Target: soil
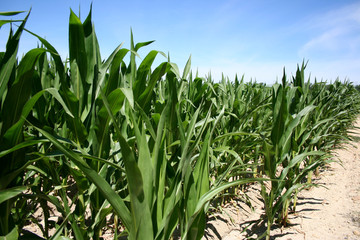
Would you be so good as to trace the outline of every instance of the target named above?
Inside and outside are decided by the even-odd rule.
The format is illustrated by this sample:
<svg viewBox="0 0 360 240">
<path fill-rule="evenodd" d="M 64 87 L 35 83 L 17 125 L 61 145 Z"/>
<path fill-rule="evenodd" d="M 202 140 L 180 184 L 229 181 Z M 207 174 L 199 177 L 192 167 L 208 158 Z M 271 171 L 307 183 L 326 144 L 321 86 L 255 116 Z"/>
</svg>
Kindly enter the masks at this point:
<svg viewBox="0 0 360 240">
<path fill-rule="evenodd" d="M 300 192 L 295 213 L 290 214 L 289 218 L 290 222 L 289 226 L 285 228 L 274 226 L 271 231 L 271 239 L 288 240 L 319 240 L 344 239 L 351 240 L 360 239 L 360 118 L 358 118 L 355 124 L 356 128 L 352 129 L 351 134 L 353 141 L 334 151 L 334 155 L 337 162 L 333 162 L 321 170 L 320 174 L 314 178 L 314 183 L 319 184 L 321 187 L 316 187 Z M 222 213 L 217 213 L 210 216 L 207 226 L 205 235 L 203 239 L 213 240 L 218 239 L 228 240 L 249 239 L 255 239 L 261 235 L 266 230 L 265 226 L 259 226 L 258 221 L 264 213 L 263 204 L 259 192 L 259 186 L 253 185 L 247 194 L 252 204 L 252 208 L 240 201 L 234 201 L 229 203 L 222 209 Z"/>
</svg>

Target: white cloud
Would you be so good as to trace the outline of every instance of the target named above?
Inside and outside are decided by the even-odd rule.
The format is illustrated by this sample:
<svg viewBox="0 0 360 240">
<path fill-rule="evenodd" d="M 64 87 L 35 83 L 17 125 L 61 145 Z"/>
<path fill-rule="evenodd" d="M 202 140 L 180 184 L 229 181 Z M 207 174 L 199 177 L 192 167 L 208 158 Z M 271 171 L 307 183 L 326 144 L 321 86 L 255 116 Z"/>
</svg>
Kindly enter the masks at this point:
<svg viewBox="0 0 360 240">
<path fill-rule="evenodd" d="M 332 56 L 341 57 L 350 55 L 354 55 L 354 50 L 360 51 L 360 3 L 355 3 L 336 10 L 331 11 L 309 19 L 307 23 L 304 27 L 310 32 L 311 38 L 299 49 L 299 56 L 303 56 L 310 57 L 317 54 L 322 55 L 325 57 Z"/>
<path fill-rule="evenodd" d="M 299 55 L 307 55 L 313 51 L 320 50 L 318 49 L 327 50 L 335 50 L 338 48 L 339 40 L 344 33 L 345 35 L 345 30 L 341 28 L 335 28 L 324 32 L 321 34 L 311 39 L 305 44 L 302 47 L 300 51 Z"/>
</svg>

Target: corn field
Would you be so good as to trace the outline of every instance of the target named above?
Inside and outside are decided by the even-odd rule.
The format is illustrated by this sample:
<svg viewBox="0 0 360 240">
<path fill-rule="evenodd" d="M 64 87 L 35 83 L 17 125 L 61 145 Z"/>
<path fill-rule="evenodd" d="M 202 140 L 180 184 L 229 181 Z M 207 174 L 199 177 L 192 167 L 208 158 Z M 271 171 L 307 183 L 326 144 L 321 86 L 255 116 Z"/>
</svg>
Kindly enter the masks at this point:
<svg viewBox="0 0 360 240">
<path fill-rule="evenodd" d="M 270 239 L 270 228 L 275 224 L 286 227 L 289 211 L 296 211 L 297 193 L 314 185 L 311 176 L 333 159 L 330 151 L 350 139 L 347 133 L 359 113 L 360 95 L 351 82 L 336 81 L 332 83 L 305 80 L 306 62 L 298 66 L 295 76 L 287 77 L 285 71 L 281 82 L 270 86 L 254 82 L 247 82 L 237 77 L 232 81 L 225 77 L 216 82 L 210 77 L 201 77 L 191 71 L 190 57 L 182 73 L 164 52 L 152 50 L 144 57 L 138 54 L 139 48 L 148 47 L 152 42 L 135 42 L 131 31 L 129 49 L 119 45 L 108 58 L 102 59 L 90 11 L 83 23 L 71 10 L 69 20 L 69 59 L 62 59 L 51 43 L 25 27 L 30 11 L 17 25 L 6 19 L 22 12 L 2 12 L 1 25 L 11 24 L 5 52 L 0 52 L 0 201 L 0 239 L 102 239 L 104 230 L 111 229 L 115 240 L 121 237 L 129 239 L 199 239 L 203 237 L 209 211 L 227 198 L 235 198 L 240 188 L 246 191 L 248 184 L 260 184 L 265 213 L 264 219 L 259 219 L 268 226 L 261 238 Z M 24 31 L 39 40 L 39 45 L 18 58 L 19 40 Z M 37 225 L 42 234 L 38 235 L 25 229 L 28 224 Z M 165 59 L 159 66 L 154 66 L 155 59 Z M 38 211 L 42 213 L 41 221 L 33 215 Z M 54 219 L 54 209 L 58 214 Z"/>
</svg>

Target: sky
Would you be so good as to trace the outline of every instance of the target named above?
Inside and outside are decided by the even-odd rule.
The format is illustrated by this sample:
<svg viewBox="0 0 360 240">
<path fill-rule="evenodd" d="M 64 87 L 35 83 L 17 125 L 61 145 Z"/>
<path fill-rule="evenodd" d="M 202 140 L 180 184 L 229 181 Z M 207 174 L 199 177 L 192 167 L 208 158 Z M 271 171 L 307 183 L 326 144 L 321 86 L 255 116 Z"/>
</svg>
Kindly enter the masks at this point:
<svg viewBox="0 0 360 240">
<path fill-rule="evenodd" d="M 68 23 L 71 8 L 84 21 L 92 5 L 92 17 L 99 43 L 102 58 L 106 59 L 119 44 L 124 42 L 123 47 L 130 48 L 130 29 L 132 29 L 135 42 L 156 41 L 138 52 L 143 59 L 150 50 L 158 50 L 170 55 L 171 61 L 177 63 L 181 72 L 190 56 L 193 74 L 197 71 L 200 77 L 211 76 L 216 81 L 221 79 L 222 74 L 233 80 L 236 74 L 240 77 L 244 75 L 244 80 L 271 84 L 282 78 L 284 67 L 289 79 L 296 71 L 297 65 L 301 65 L 303 61 L 307 62 L 306 77 L 313 80 L 333 82 L 338 78 L 342 81 L 351 81 L 356 85 L 360 84 L 360 1 L 348 0 L 295 0 L 291 1 L 279 0 L 205 0 L 136 0 L 132 1 L 112 0 L 13 0 L 9 1 L 1 0 L 0 12 L 24 10 L 31 12 L 26 28 L 45 38 L 54 46 L 64 59 L 68 56 Z M 23 33 L 20 44 L 19 55 L 37 46 L 38 40 L 29 34 Z M 4 51 L 9 31 L 9 25 L 0 28 L 0 51 Z M 159 55 L 156 64 L 166 61 L 165 57 Z M 12 19 L 21 19 L 26 13 L 9 18 Z M 1 15 L 0 19 L 9 19 Z"/>
</svg>

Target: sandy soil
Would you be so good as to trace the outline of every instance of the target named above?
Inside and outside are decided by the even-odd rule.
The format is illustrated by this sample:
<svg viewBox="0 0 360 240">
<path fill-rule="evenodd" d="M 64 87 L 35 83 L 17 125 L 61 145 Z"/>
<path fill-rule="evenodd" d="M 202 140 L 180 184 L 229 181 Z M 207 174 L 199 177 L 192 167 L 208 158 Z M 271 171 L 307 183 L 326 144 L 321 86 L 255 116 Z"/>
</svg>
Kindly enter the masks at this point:
<svg viewBox="0 0 360 240">
<path fill-rule="evenodd" d="M 360 239 L 360 129 L 352 129 L 352 135 L 354 140 L 349 144 L 344 145 L 342 149 L 337 149 L 334 153 L 341 162 L 341 165 L 335 162 L 326 167 L 314 181 L 325 186 L 314 188 L 301 192 L 299 198 L 295 214 L 291 214 L 289 218 L 292 226 L 282 229 L 276 226 L 271 230 L 272 239 L 289 240 L 317 240 L 346 239 L 351 240 Z M 249 196 L 251 199 L 253 209 L 241 202 L 233 202 L 224 207 L 222 215 L 215 214 L 209 218 L 205 236 L 202 239 L 218 239 L 229 240 L 255 238 L 265 231 L 265 228 L 255 227 L 254 221 L 258 220 L 264 212 L 262 208 L 262 204 L 257 186 L 253 186 L 250 190 Z M 360 117 L 355 124 L 356 127 L 360 127 Z"/>
</svg>

